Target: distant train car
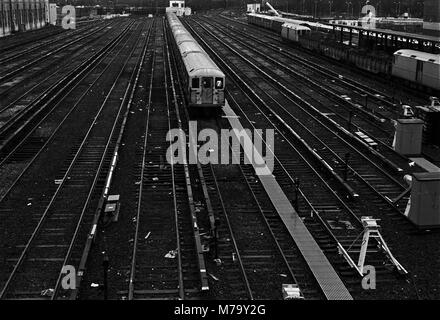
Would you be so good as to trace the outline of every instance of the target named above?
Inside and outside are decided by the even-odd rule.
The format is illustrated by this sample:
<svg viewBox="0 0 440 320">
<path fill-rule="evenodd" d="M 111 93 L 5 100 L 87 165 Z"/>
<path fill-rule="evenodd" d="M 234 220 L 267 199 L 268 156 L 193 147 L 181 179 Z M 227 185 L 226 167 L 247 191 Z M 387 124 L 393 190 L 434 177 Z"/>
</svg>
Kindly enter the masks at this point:
<svg viewBox="0 0 440 320">
<path fill-rule="evenodd" d="M 281 31 L 281 38 L 284 40 L 294 42 L 299 42 L 299 37 L 301 36 L 308 35 L 311 33 L 311 29 L 305 26 L 301 26 L 296 24 L 286 23 L 285 22 L 282 26 Z"/>
<path fill-rule="evenodd" d="M 247 15 L 248 23 L 253 24 L 281 33 L 281 29 L 282 25 L 286 22 L 284 18 L 253 13 L 251 13 Z"/>
<path fill-rule="evenodd" d="M 248 23 L 260 26 L 274 31 L 280 34 L 282 30 L 282 26 L 286 23 L 293 25 L 304 26 L 317 31 L 326 32 L 332 31 L 333 27 L 328 25 L 317 22 L 313 22 L 309 21 L 278 17 L 261 14 L 252 13 L 247 14 L 247 19 Z"/>
<path fill-rule="evenodd" d="M 402 49 L 395 52 L 394 54 L 392 66 L 392 75 L 436 90 L 440 90 L 440 55 L 422 52 L 414 50 Z"/>
<path fill-rule="evenodd" d="M 220 107 L 224 105 L 225 100 L 224 96 L 225 82 L 225 75 L 217 66 L 186 29 L 174 13 L 169 12 L 167 15 L 168 22 L 174 39 L 174 45 L 177 49 L 179 53 L 179 59 L 178 64 L 179 72 L 183 81 L 185 90 L 185 96 L 189 107 Z"/>
</svg>

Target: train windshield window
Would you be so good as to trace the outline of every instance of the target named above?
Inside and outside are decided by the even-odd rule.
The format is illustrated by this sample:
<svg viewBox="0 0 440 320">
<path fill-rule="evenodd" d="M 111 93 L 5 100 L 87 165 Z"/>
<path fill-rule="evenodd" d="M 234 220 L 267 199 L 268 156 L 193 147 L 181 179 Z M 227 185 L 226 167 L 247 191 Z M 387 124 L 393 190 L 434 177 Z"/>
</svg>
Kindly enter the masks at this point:
<svg viewBox="0 0 440 320">
<path fill-rule="evenodd" d="M 215 89 L 222 89 L 223 87 L 223 79 L 221 78 L 215 78 Z"/>
<path fill-rule="evenodd" d="M 200 87 L 200 83 L 199 78 L 193 78 L 192 81 L 192 88 L 198 88 Z"/>
<path fill-rule="evenodd" d="M 203 88 L 212 88 L 212 78 L 203 78 L 203 81 L 202 82 Z"/>
</svg>

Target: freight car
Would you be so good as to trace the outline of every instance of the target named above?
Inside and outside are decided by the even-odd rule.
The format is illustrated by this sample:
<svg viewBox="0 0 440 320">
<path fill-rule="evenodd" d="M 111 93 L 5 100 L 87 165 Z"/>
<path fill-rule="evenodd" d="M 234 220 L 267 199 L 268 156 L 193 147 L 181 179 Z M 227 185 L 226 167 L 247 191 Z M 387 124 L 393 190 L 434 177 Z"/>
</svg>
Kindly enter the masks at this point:
<svg viewBox="0 0 440 320">
<path fill-rule="evenodd" d="M 343 46 L 323 40 L 327 36 L 332 27 L 321 23 L 277 17 L 260 14 L 251 13 L 247 15 L 248 23 L 263 27 L 274 31 L 278 33 L 284 41 L 290 41 L 300 45 L 300 46 L 340 61 L 344 61 L 369 72 L 391 76 L 411 84 L 413 86 L 421 88 L 439 90 L 440 77 L 439 60 L 440 55 L 421 52 L 420 51 L 403 49 L 394 53 L 393 59 L 389 56 L 376 56 L 363 52 L 359 52 L 354 49 L 347 46 Z M 310 37 L 311 32 L 307 30 L 303 30 L 297 34 L 289 34 L 290 30 L 296 28 L 301 28 L 305 27 L 317 31 L 315 35 L 319 35 L 319 39 Z"/>
<path fill-rule="evenodd" d="M 394 52 L 393 60 L 392 75 L 401 79 L 415 83 L 419 85 L 426 86 L 440 91 L 440 55 L 422 52 L 414 50 L 404 49 Z"/>
<path fill-rule="evenodd" d="M 178 54 L 178 66 L 179 72 L 183 81 L 185 93 L 185 98 L 189 107 L 206 107 L 210 108 L 223 106 L 225 101 L 224 95 L 225 83 L 225 75 L 211 59 L 208 54 L 204 51 L 182 24 L 175 13 L 169 12 L 166 15 L 174 40 L 174 46 L 177 50 Z"/>
</svg>

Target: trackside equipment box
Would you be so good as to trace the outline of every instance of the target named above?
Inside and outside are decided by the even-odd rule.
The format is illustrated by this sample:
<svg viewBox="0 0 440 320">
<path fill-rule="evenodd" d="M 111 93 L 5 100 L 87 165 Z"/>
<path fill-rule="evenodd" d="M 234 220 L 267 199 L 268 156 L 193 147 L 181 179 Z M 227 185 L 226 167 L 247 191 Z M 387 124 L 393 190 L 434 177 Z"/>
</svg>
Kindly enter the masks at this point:
<svg viewBox="0 0 440 320">
<path fill-rule="evenodd" d="M 423 128 L 424 122 L 419 119 L 397 119 L 395 136 L 394 145 L 394 150 L 399 153 L 405 155 L 417 155 L 421 153 L 422 145 L 422 140 Z"/>
<path fill-rule="evenodd" d="M 413 174 L 410 203 L 410 209 L 408 213 L 408 218 L 420 228 L 440 227 L 440 172 L 425 172 L 421 173 L 415 173 Z"/>
</svg>

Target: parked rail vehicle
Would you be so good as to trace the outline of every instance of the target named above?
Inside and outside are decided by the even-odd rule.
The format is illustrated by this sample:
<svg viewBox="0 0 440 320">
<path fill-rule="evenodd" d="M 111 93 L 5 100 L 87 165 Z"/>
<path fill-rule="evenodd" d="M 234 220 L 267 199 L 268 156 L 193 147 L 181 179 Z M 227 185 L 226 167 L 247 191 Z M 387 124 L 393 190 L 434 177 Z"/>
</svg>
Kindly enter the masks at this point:
<svg viewBox="0 0 440 320">
<path fill-rule="evenodd" d="M 399 78 L 425 86 L 440 90 L 440 55 L 422 52 L 414 50 L 402 49 L 395 52 L 393 58 L 392 75 Z"/>
<path fill-rule="evenodd" d="M 260 26 L 274 31 L 280 34 L 282 29 L 283 24 L 287 23 L 290 24 L 304 26 L 314 30 L 324 32 L 328 32 L 333 31 L 333 27 L 328 25 L 317 22 L 313 22 L 304 20 L 301 20 L 264 15 L 265 14 L 247 13 L 247 19 L 248 23 Z"/>
<path fill-rule="evenodd" d="M 356 50 L 347 46 L 343 46 L 339 44 L 332 44 L 331 41 L 321 41 L 310 36 L 318 34 L 313 34 L 312 30 L 327 34 L 332 30 L 331 26 L 320 23 L 307 21 L 270 16 L 262 14 L 251 13 L 247 15 L 248 23 L 272 30 L 278 33 L 284 41 L 291 42 L 304 48 L 318 53 L 339 61 L 348 63 L 358 68 L 372 73 L 392 76 L 400 81 L 404 81 L 414 87 L 430 90 L 439 90 L 440 75 L 439 66 L 439 59 L 440 55 L 436 54 L 425 53 L 420 51 L 403 49 L 396 51 L 393 58 L 387 56 L 381 57 Z M 294 30 L 292 34 L 290 33 L 292 29 Z"/>
<path fill-rule="evenodd" d="M 311 29 L 308 27 L 290 23 L 285 23 L 282 25 L 281 32 L 281 38 L 286 41 L 299 42 L 299 37 L 306 35 L 311 33 Z"/>
<path fill-rule="evenodd" d="M 178 64 L 179 72 L 185 88 L 185 98 L 189 108 L 200 107 L 207 107 L 212 108 L 224 106 L 225 75 L 212 60 L 182 24 L 175 13 L 169 12 L 166 15 L 174 40 L 174 46 L 177 50 L 179 59 Z"/>
</svg>

